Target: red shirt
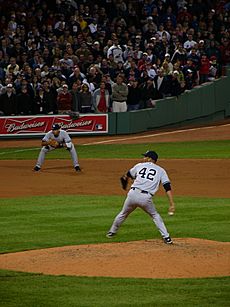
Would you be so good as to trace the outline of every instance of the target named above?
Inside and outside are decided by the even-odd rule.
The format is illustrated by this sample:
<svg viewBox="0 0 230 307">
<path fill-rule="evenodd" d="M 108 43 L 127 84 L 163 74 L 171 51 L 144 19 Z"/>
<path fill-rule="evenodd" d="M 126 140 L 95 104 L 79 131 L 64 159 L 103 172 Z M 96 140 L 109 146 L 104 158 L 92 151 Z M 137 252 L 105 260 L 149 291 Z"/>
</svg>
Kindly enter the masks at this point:
<svg viewBox="0 0 230 307">
<path fill-rule="evenodd" d="M 101 89 L 100 94 L 100 98 L 99 102 L 98 107 L 97 107 L 99 111 L 104 113 L 107 112 L 107 109 L 105 95 L 105 91 L 102 91 Z"/>
<path fill-rule="evenodd" d="M 72 95 L 68 92 L 64 94 L 62 91 L 61 94 L 60 92 L 57 98 L 58 106 L 58 110 L 71 110 L 72 108 Z"/>
<path fill-rule="evenodd" d="M 205 75 L 209 74 L 210 63 L 208 58 L 204 59 L 201 59 L 201 63 L 200 70 L 199 69 L 200 74 Z"/>
</svg>

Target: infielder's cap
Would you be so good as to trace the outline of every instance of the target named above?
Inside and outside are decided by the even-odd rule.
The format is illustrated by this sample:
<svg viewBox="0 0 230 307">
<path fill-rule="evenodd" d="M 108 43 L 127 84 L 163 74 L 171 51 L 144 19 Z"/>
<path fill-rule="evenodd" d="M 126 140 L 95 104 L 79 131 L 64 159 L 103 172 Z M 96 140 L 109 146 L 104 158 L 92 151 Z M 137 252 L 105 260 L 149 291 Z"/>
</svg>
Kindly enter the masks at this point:
<svg viewBox="0 0 230 307">
<path fill-rule="evenodd" d="M 57 130 L 61 129 L 61 126 L 58 124 L 53 124 L 52 126 L 52 130 Z"/>
<path fill-rule="evenodd" d="M 149 157 L 155 161 L 157 161 L 158 158 L 158 154 L 154 151 L 147 151 L 146 153 L 142 154 L 143 156 L 148 157 Z"/>
</svg>

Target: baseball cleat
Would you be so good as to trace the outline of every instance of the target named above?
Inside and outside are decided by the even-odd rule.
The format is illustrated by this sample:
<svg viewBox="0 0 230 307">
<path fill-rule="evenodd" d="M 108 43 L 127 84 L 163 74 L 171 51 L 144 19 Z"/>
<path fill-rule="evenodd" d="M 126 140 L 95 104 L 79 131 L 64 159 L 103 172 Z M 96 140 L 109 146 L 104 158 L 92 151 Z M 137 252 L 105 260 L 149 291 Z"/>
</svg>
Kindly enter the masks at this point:
<svg viewBox="0 0 230 307">
<path fill-rule="evenodd" d="M 40 171 L 41 168 L 37 166 L 35 166 L 33 170 L 33 171 L 37 171 L 35 172 Z"/>
<path fill-rule="evenodd" d="M 82 171 L 80 170 L 82 169 L 78 166 L 75 166 L 75 170 L 78 172 Z"/>
<path fill-rule="evenodd" d="M 163 238 L 164 242 L 164 243 L 169 244 L 173 244 L 173 242 L 170 237 L 166 237 L 168 238 Z"/>
<path fill-rule="evenodd" d="M 116 235 L 116 234 L 112 232 L 108 232 L 106 235 L 107 238 L 111 238 Z"/>
</svg>

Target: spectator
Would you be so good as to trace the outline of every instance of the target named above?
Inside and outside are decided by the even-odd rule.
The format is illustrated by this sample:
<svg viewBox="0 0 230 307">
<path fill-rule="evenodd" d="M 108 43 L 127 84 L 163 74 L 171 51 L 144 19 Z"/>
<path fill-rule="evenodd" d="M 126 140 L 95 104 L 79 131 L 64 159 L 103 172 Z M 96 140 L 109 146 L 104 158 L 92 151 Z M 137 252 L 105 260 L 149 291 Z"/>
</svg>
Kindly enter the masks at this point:
<svg viewBox="0 0 230 307">
<path fill-rule="evenodd" d="M 10 83 L 6 85 L 6 92 L 1 95 L 0 96 L 0 111 L 6 116 L 10 116 L 17 115 L 18 113 L 18 103 L 16 94 L 14 93 L 14 89 L 12 84 Z"/>
<path fill-rule="evenodd" d="M 157 71 L 157 74 L 154 80 L 156 91 L 157 94 L 156 95 L 157 99 L 161 99 L 170 96 L 171 93 L 170 92 L 171 88 L 170 83 L 170 79 L 169 81 L 168 75 L 164 75 L 164 70 L 165 69 L 161 68 Z"/>
<path fill-rule="evenodd" d="M 71 109 L 75 112 L 80 112 L 80 105 L 79 96 L 79 92 L 81 88 L 81 80 L 78 80 L 74 82 L 72 86 L 72 89 L 69 91 L 72 96 L 72 107 Z"/>
<path fill-rule="evenodd" d="M 221 55 L 220 50 L 221 49 L 219 49 L 215 40 L 211 40 L 210 43 L 209 47 L 206 49 L 206 53 L 208 58 L 209 58 L 210 60 L 213 55 L 220 64 Z"/>
<path fill-rule="evenodd" d="M 113 78 L 114 76 L 114 71 L 110 66 L 107 59 L 105 58 L 104 57 L 99 65 L 100 71 L 101 69 L 102 74 L 106 75 L 108 74 L 112 76 Z"/>
<path fill-rule="evenodd" d="M 47 114 L 54 114 L 58 113 L 57 104 L 57 93 L 53 87 L 51 89 L 51 87 L 48 81 L 44 81 L 42 84 L 44 91 L 44 97 L 45 101 L 46 109 Z"/>
<path fill-rule="evenodd" d="M 164 28 L 164 25 L 162 24 L 159 25 L 159 30 L 157 32 L 158 36 L 159 34 L 159 39 L 162 40 L 163 35 L 166 35 L 167 41 L 170 41 L 171 36 L 168 31 L 167 32 Z"/>
<path fill-rule="evenodd" d="M 170 72 L 174 71 L 173 70 L 173 65 L 170 59 L 170 55 L 171 54 L 167 53 L 165 55 L 164 61 L 162 65 L 163 67 L 164 62 L 167 62 L 169 71 Z"/>
<path fill-rule="evenodd" d="M 58 112 L 62 114 L 66 114 L 72 110 L 72 105 L 73 105 L 72 101 L 72 97 L 71 93 L 69 93 L 68 89 L 68 85 L 67 84 L 63 84 L 62 86 L 62 90 L 58 93 L 57 100 L 57 102 Z"/>
<path fill-rule="evenodd" d="M 110 55 L 112 55 L 112 57 L 115 63 L 120 63 L 118 62 L 124 63 L 123 54 L 122 48 L 118 45 L 118 39 L 116 38 L 114 38 L 113 43 L 113 45 L 108 49 L 107 54 L 107 58 L 110 59 Z"/>
<path fill-rule="evenodd" d="M 125 70 L 125 74 L 126 80 L 130 80 L 129 79 L 132 75 L 135 79 L 139 79 L 140 75 L 140 71 L 138 70 L 137 65 L 135 61 L 131 59 L 130 64 L 130 66 L 126 69 Z"/>
<path fill-rule="evenodd" d="M 142 97 L 142 91 L 140 87 L 139 88 L 138 80 L 133 77 L 134 78 L 130 78 L 130 80 L 128 84 L 128 90 L 127 103 L 128 111 L 138 110 L 140 107 L 140 105 Z"/>
<path fill-rule="evenodd" d="M 10 59 L 10 63 L 7 67 L 6 70 L 6 74 L 7 76 L 10 72 L 10 69 L 12 73 L 15 77 L 19 72 L 19 66 L 16 62 L 16 58 L 15 57 L 11 57 Z"/>
<path fill-rule="evenodd" d="M 188 55 L 188 59 L 191 59 L 192 63 L 192 64 L 196 70 L 199 70 L 200 68 L 200 59 L 201 61 L 199 54 L 198 56 L 196 48 L 192 48 Z"/>
<path fill-rule="evenodd" d="M 118 75 L 116 78 L 116 83 L 113 84 L 112 89 L 112 106 L 113 112 L 126 112 L 127 110 L 127 104 L 128 88 L 126 84 L 124 83 L 124 79 L 122 75 Z"/>
<path fill-rule="evenodd" d="M 70 85 L 71 88 L 73 84 L 73 83 L 79 80 L 82 81 L 85 79 L 85 75 L 80 71 L 79 67 L 75 67 L 72 73 L 69 75 L 68 82 Z"/>
<path fill-rule="evenodd" d="M 35 114 L 47 114 L 48 112 L 48 108 L 46 100 L 44 94 L 44 90 L 42 86 L 40 86 L 37 90 L 34 100 L 34 105 L 33 103 L 32 112 Z"/>
<path fill-rule="evenodd" d="M 162 23 L 165 24 L 169 21 L 170 21 L 175 29 L 177 22 L 176 17 L 173 13 L 172 7 L 170 6 L 168 6 L 168 7 L 165 14 L 162 17 Z"/>
<path fill-rule="evenodd" d="M 183 87 L 184 83 L 182 86 L 179 80 L 179 72 L 175 70 L 172 74 L 170 80 L 170 85 L 171 87 L 170 92 L 171 96 L 175 96 L 178 97 L 184 90 L 184 85 Z"/>
<path fill-rule="evenodd" d="M 171 62 L 174 63 L 175 63 L 179 60 L 182 65 L 184 65 L 186 61 L 187 55 L 185 49 L 184 49 L 182 44 L 180 42 L 178 46 L 178 47 L 173 54 L 172 59 L 171 57 Z"/>
<path fill-rule="evenodd" d="M 101 49 L 100 43 L 99 41 L 95 41 L 92 46 L 91 51 L 93 55 L 94 59 L 95 62 L 99 55 L 100 56 L 103 58 L 104 56 L 104 54 L 102 50 Z"/>
<path fill-rule="evenodd" d="M 198 78 L 197 71 L 193 64 L 192 60 L 189 58 L 188 57 L 186 65 L 184 65 L 182 70 L 185 77 L 189 74 L 188 73 L 190 74 L 192 70 L 193 85 L 198 84 Z"/>
<path fill-rule="evenodd" d="M 146 66 L 146 70 L 148 77 L 154 79 L 154 78 L 156 75 L 156 71 L 153 66 L 151 62 L 149 61 L 147 61 Z"/>
<path fill-rule="evenodd" d="M 185 77 L 185 89 L 190 90 L 195 86 L 193 75 L 193 72 L 190 68 L 189 70 L 188 68 L 187 73 Z"/>
<path fill-rule="evenodd" d="M 20 92 L 17 96 L 18 110 L 18 114 L 23 115 L 30 115 L 32 113 L 33 103 L 33 98 L 29 95 L 27 86 L 23 86 L 21 89 L 21 94 Z"/>
<path fill-rule="evenodd" d="M 79 98 L 80 112 L 83 113 L 91 113 L 92 111 L 92 95 L 90 91 L 89 84 L 87 83 L 83 83 L 81 87 L 81 89 L 79 93 Z"/>
<path fill-rule="evenodd" d="M 193 35 L 190 33 L 188 33 L 187 38 L 188 38 L 184 43 L 184 47 L 187 51 L 188 53 L 197 43 L 197 42 L 193 40 Z"/>
<path fill-rule="evenodd" d="M 174 68 L 174 72 L 177 72 L 178 74 L 177 78 L 181 86 L 181 88 L 184 88 L 185 86 L 185 81 L 183 72 L 180 65 L 178 64 L 180 63 L 175 63 L 173 67 Z"/>
<path fill-rule="evenodd" d="M 200 84 L 204 83 L 208 81 L 208 78 L 210 70 L 210 64 L 209 60 L 206 55 L 207 54 L 205 54 L 201 56 L 201 60 L 199 72 Z"/>
<path fill-rule="evenodd" d="M 91 34 L 93 38 L 96 38 L 98 33 L 98 27 L 97 22 L 95 18 L 93 18 L 91 22 L 88 26 Z"/>
<path fill-rule="evenodd" d="M 141 108 L 150 108 L 155 107 L 155 100 L 158 98 L 157 91 L 155 84 L 153 79 L 148 77 L 148 78 L 145 82 L 141 84 Z"/>
<path fill-rule="evenodd" d="M 95 90 L 96 89 L 98 88 L 101 81 L 101 78 L 102 74 L 98 66 L 94 65 L 90 67 L 87 75 L 87 80 L 88 82 L 93 84 Z"/>
<path fill-rule="evenodd" d="M 109 92 L 106 88 L 106 84 L 103 80 L 100 84 L 100 88 L 96 89 L 93 94 L 93 105 L 96 113 L 107 113 L 109 109 L 110 103 L 110 96 Z"/>
<path fill-rule="evenodd" d="M 65 64 L 66 69 L 72 69 L 74 67 L 74 63 L 72 59 L 70 57 L 68 53 L 69 52 L 64 52 L 64 55 L 62 59 L 60 59 L 60 63 L 61 67 Z"/>
<path fill-rule="evenodd" d="M 217 64 L 217 60 L 215 56 L 212 56 L 210 59 L 210 63 L 209 74 L 208 81 L 212 81 L 216 79 L 220 76 L 220 65 Z"/>
<path fill-rule="evenodd" d="M 107 75 L 102 76 L 102 81 L 104 81 L 106 85 L 106 89 L 109 91 L 110 97 L 112 94 L 112 87 L 114 83 L 109 74 L 105 74 Z"/>
<path fill-rule="evenodd" d="M 78 58 L 79 58 L 81 54 L 83 54 L 86 60 L 91 53 L 85 41 L 82 41 L 80 45 L 80 48 L 77 49 L 75 53 Z"/>
</svg>

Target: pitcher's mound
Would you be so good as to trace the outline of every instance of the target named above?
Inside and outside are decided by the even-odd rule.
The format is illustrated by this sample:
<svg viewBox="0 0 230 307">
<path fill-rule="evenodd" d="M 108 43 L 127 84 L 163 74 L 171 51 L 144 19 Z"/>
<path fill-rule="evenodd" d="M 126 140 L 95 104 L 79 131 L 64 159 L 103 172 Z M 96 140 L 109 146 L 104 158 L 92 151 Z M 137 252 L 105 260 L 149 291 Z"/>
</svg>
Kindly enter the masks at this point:
<svg viewBox="0 0 230 307">
<path fill-rule="evenodd" d="M 217 276 L 228 276 L 230 272 L 229 260 L 230 258 L 230 243 L 227 243 L 205 240 L 189 238 L 185 239 L 179 238 L 174 240 L 174 245 L 166 245 L 160 240 L 135 241 L 122 243 L 112 243 L 69 246 L 13 253 L 0 255 L 0 268 L 3 269 L 58 275 L 99 276 L 122 277 L 155 278 L 189 278 Z"/>
</svg>

